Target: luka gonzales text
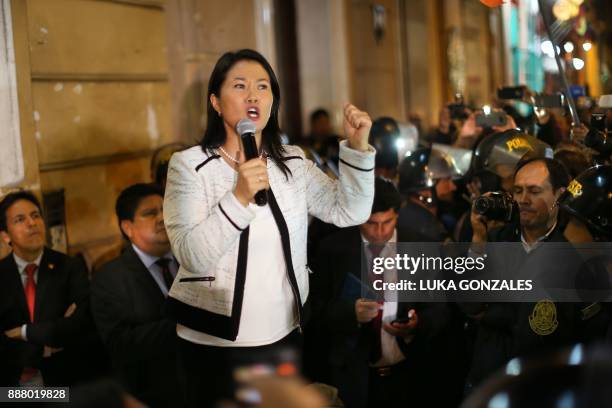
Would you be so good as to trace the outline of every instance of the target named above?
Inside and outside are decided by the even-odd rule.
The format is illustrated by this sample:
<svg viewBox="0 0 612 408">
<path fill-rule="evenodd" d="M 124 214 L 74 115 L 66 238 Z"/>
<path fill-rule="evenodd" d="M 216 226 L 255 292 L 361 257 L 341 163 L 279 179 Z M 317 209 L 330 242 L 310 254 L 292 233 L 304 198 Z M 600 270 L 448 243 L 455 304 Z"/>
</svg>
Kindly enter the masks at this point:
<svg viewBox="0 0 612 408">
<path fill-rule="evenodd" d="M 533 280 L 513 280 L 487 279 L 480 280 L 476 279 L 463 279 L 458 281 L 441 279 L 421 279 L 416 281 L 410 280 L 401 280 L 397 282 L 385 282 L 381 279 L 377 279 L 372 282 L 374 290 L 379 291 L 425 291 L 429 290 L 442 291 L 531 291 L 533 288 Z"/>
</svg>

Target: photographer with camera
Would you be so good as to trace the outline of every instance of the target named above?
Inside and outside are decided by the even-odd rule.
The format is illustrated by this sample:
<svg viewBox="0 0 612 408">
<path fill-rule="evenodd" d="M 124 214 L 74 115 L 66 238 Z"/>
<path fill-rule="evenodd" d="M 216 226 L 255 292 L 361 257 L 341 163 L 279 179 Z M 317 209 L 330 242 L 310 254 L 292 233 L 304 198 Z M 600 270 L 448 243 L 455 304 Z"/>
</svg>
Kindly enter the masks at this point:
<svg viewBox="0 0 612 408">
<path fill-rule="evenodd" d="M 525 158 L 538 158 L 553 157 L 553 151 L 551 147 L 532 136 L 524 133 L 517 129 L 510 129 L 489 135 L 481 139 L 475 148 L 467 178 L 467 186 L 470 196 L 465 198 L 472 203 L 476 198 L 485 193 L 493 191 L 502 191 L 510 193 L 514 183 L 514 170 L 519 161 Z M 470 242 L 472 237 L 472 229 L 470 219 L 470 211 L 466 211 L 461 217 L 455 231 L 455 240 L 459 242 Z"/>
<path fill-rule="evenodd" d="M 588 122 L 588 127 L 583 124 L 573 124 L 570 130 L 570 138 L 572 142 L 568 144 L 571 148 L 577 148 L 583 152 L 594 164 L 610 164 L 610 160 L 612 153 L 612 140 L 609 136 L 612 131 L 612 95 L 602 95 L 599 99 L 594 111 L 591 112 Z M 561 146 L 562 150 L 568 146 Z"/>
<path fill-rule="evenodd" d="M 517 129 L 517 126 L 513 118 L 502 110 L 485 105 L 483 108 L 470 113 L 463 123 L 458 133 L 457 138 L 452 146 L 459 148 L 472 149 L 480 143 L 484 139 L 493 134 L 513 129 Z"/>
<path fill-rule="evenodd" d="M 481 213 L 477 212 L 476 204 L 480 201 L 476 199 L 471 216 L 473 231 L 472 244 L 488 242 L 489 238 L 496 241 L 522 242 L 527 254 L 536 247 L 538 243 L 547 240 L 564 240 L 558 228 L 558 209 L 555 204 L 560 195 L 564 192 L 569 181 L 566 169 L 558 161 L 548 158 L 530 158 L 524 161 L 519 162 L 514 173 L 514 184 L 512 188 L 512 195 L 520 213 L 520 226 L 507 224 L 500 229 L 489 231 L 489 219 L 486 215 L 486 207 L 482 207 Z M 491 196 L 490 192 L 485 196 Z"/>
<path fill-rule="evenodd" d="M 557 201 L 568 185 L 568 175 L 562 164 L 551 158 L 534 158 L 521 161 L 516 167 L 511 196 L 501 192 L 487 193 L 475 201 L 471 213 L 473 232 L 470 253 L 481 256 L 486 252 L 489 258 L 503 259 L 509 270 L 518 275 L 528 263 L 549 266 L 538 272 L 562 287 L 573 286 L 573 280 L 567 276 L 571 274 L 572 263 L 561 266 L 549 261 L 550 253 L 543 246 L 543 242 L 568 242 L 563 235 L 564 223 L 560 218 Z M 544 299 L 536 303 L 510 303 L 466 304 L 462 305 L 464 311 L 478 323 L 472 364 L 468 378 L 468 386 L 474 385 L 514 357 L 531 354 L 547 349 L 573 343 L 577 337 L 577 313 L 575 305 L 570 303 L 556 303 Z M 522 244 L 517 246 L 487 248 L 487 242 L 516 242 Z M 534 325 L 534 317 L 546 320 Z M 541 313 L 543 308 L 548 308 L 549 314 Z"/>
<path fill-rule="evenodd" d="M 551 146 L 555 147 L 564 140 L 562 128 L 556 116 L 563 111 L 566 101 L 564 95 L 560 93 L 547 94 L 535 92 L 524 85 L 517 86 L 505 86 L 498 89 L 497 94 L 498 103 L 502 105 L 504 110 L 514 117 L 517 124 L 523 129 L 534 135 L 539 139 Z M 525 116 L 521 115 L 516 107 L 522 104 L 528 108 Z"/>
<path fill-rule="evenodd" d="M 463 95 L 459 94 L 455 95 L 453 102 L 449 103 L 440 110 L 439 114 L 438 127 L 431 132 L 428 136 L 427 139 L 433 143 L 436 143 L 452 145 L 457 138 L 457 131 L 462 128 L 465 121 L 469 116 L 471 112 L 469 108 L 465 105 Z"/>
</svg>

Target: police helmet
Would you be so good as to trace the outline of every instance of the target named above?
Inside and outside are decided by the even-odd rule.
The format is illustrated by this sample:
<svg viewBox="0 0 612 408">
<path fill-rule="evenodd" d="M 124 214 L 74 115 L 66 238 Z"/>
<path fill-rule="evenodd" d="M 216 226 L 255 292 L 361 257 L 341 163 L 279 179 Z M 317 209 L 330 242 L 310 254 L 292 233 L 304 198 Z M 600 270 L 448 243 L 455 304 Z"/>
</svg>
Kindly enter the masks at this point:
<svg viewBox="0 0 612 408">
<path fill-rule="evenodd" d="M 402 161 L 399 168 L 399 189 L 402 194 L 406 194 L 429 188 L 433 188 L 437 180 L 449 177 L 455 179 L 461 177 L 462 173 L 451 155 L 441 150 L 430 147 L 420 147 L 405 157 Z"/>
<path fill-rule="evenodd" d="M 477 173 L 484 171 L 489 171 L 497 174 L 498 166 L 506 166 L 513 169 L 519 161 L 524 158 L 553 158 L 553 150 L 549 145 L 534 137 L 523 133 L 517 129 L 511 129 L 504 131 L 495 133 L 485 137 L 479 142 L 475 149 L 472 159 L 472 172 Z"/>
<path fill-rule="evenodd" d="M 400 129 L 397 122 L 392 117 L 382 117 L 377 119 L 372 123 L 372 127 L 370 131 L 369 143 L 376 148 L 375 165 L 376 168 L 396 168 L 398 164 L 397 146 L 396 142 L 400 135 Z"/>
<path fill-rule="evenodd" d="M 561 208 L 578 218 L 596 231 L 607 236 L 612 236 L 612 165 L 599 165 L 586 170 L 569 183 L 567 190 L 559 197 L 559 204 Z"/>
</svg>

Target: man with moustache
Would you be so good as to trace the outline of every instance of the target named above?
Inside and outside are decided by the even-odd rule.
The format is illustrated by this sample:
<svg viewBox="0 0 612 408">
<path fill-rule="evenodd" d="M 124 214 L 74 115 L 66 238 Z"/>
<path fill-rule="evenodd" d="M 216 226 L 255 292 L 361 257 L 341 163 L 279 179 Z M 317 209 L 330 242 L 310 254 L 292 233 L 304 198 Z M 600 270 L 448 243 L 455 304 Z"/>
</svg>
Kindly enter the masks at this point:
<svg viewBox="0 0 612 408">
<path fill-rule="evenodd" d="M 116 212 L 121 232 L 130 243 L 120 256 L 106 264 L 94 275 L 92 283 L 92 312 L 99 332 L 112 360 L 114 371 L 129 392 L 152 407 L 182 406 L 176 374 L 176 322 L 167 317 L 164 311 L 165 301 L 179 266 L 172 254 L 163 219 L 163 195 L 160 187 L 152 184 L 135 184 L 121 191 L 116 203 Z"/>
<path fill-rule="evenodd" d="M 89 311 L 89 284 L 86 271 L 82 264 L 45 246 L 46 238 L 45 225 L 39 200 L 31 193 L 24 191 L 8 194 L 0 203 L 0 236 L 12 248 L 12 253 L 0 261 L 0 386 L 32 385 L 67 386 L 84 377 L 86 367 L 78 365 L 78 351 L 92 326 Z"/>
<path fill-rule="evenodd" d="M 472 209 L 471 217 L 473 235 L 471 249 L 473 255 L 483 254 L 486 242 L 516 242 L 522 245 L 490 249 L 496 253 L 488 257 L 501 260 L 504 265 L 496 264 L 511 273 L 535 272 L 538 264 L 537 272 L 541 282 L 546 280 L 548 288 L 565 288 L 573 286 L 572 271 L 573 253 L 567 253 L 566 259 L 553 259 L 543 242 L 567 242 L 563 234 L 565 228 L 563 220 L 559 216 L 557 201 L 568 185 L 569 179 L 566 169 L 559 161 L 547 158 L 534 158 L 519 162 L 515 170 L 512 194 L 520 212 L 519 223 L 511 222 L 499 228 L 491 228 L 492 222 Z M 473 361 L 468 380 L 468 387 L 476 384 L 515 356 L 526 356 L 570 344 L 578 339 L 578 311 L 575 304 L 554 302 L 545 298 L 535 303 L 507 303 L 471 304 L 463 309 L 478 322 L 478 332 L 475 340 Z M 526 276 L 531 280 L 535 276 Z"/>
</svg>

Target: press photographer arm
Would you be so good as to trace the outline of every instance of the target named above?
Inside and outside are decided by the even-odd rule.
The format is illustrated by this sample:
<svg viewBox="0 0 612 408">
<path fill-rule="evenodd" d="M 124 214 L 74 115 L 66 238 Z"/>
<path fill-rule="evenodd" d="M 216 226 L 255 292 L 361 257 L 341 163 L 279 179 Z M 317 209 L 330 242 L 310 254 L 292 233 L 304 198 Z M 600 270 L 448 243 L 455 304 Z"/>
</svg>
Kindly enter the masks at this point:
<svg viewBox="0 0 612 408">
<path fill-rule="evenodd" d="M 470 215 L 473 231 L 471 248 L 469 249 L 477 254 L 483 254 L 484 252 L 485 246 L 488 241 L 488 233 L 494 228 L 501 227 L 504 223 L 501 221 L 489 219 L 486 215 L 480 214 L 477 210 L 477 200 L 472 201 L 472 209 Z M 491 197 L 494 192 L 487 192 L 480 197 Z"/>
</svg>

